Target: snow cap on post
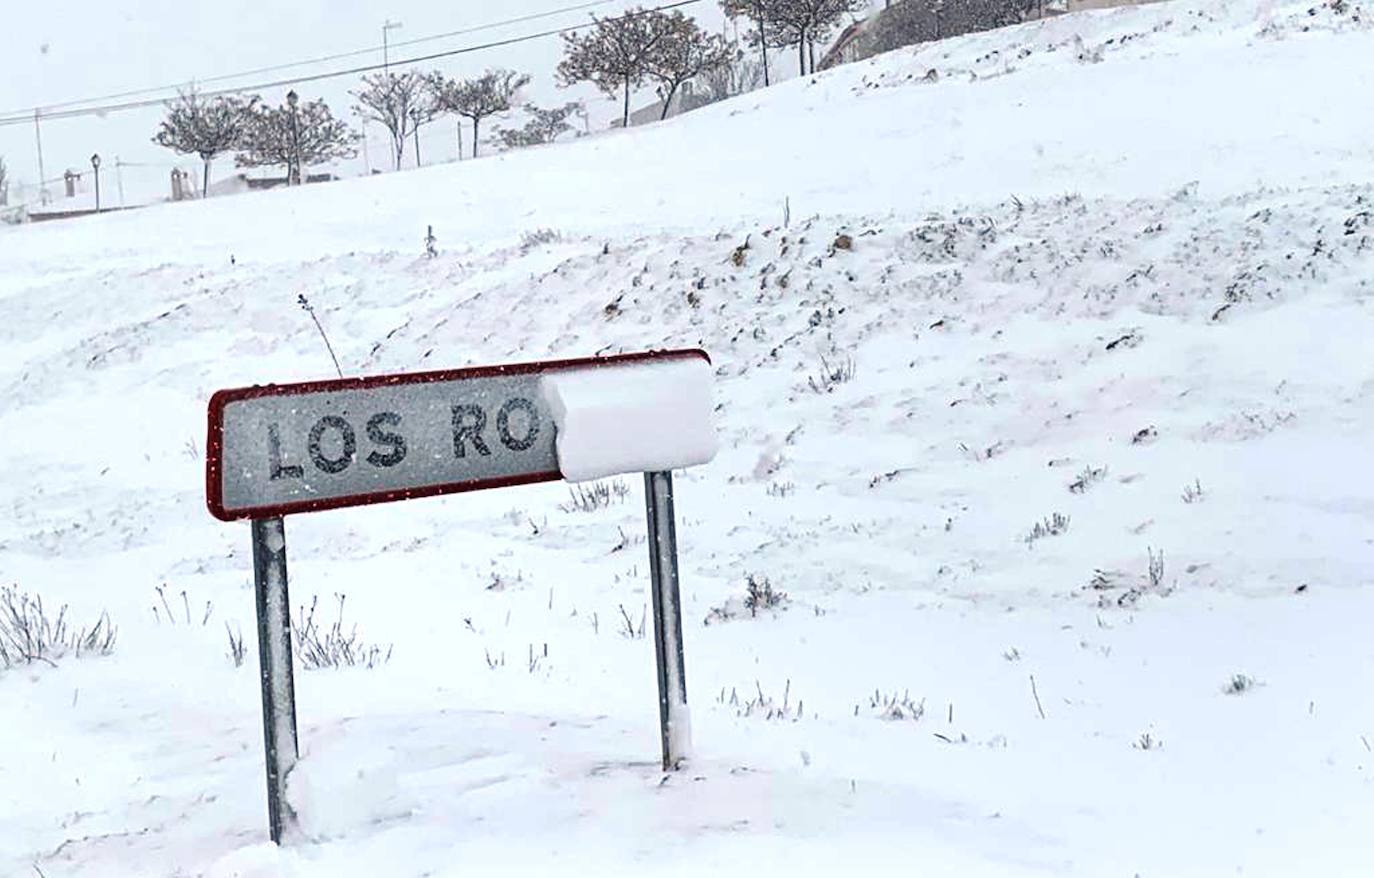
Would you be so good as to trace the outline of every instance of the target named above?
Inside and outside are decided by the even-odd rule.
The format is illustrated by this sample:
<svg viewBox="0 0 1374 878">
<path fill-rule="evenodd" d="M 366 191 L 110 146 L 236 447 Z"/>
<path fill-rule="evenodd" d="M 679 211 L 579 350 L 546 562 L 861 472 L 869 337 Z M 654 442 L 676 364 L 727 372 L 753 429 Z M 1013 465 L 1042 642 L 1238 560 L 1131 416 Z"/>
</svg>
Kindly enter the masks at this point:
<svg viewBox="0 0 1374 878">
<path fill-rule="evenodd" d="M 676 470 L 709 462 L 716 454 L 711 364 L 704 351 L 688 356 L 606 366 L 591 366 L 548 373 L 541 377 L 541 391 L 552 412 L 556 426 L 556 450 L 560 471 L 568 482 L 582 482 L 619 474 Z"/>
</svg>

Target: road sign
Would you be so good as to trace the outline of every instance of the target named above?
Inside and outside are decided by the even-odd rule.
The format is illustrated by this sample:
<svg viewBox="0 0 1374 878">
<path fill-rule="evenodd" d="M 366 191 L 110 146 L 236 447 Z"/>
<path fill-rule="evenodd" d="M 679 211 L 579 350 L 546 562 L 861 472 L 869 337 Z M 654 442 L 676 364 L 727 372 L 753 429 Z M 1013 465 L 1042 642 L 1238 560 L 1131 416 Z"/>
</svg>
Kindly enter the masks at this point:
<svg viewBox="0 0 1374 878">
<path fill-rule="evenodd" d="M 207 503 L 212 514 L 223 520 L 266 517 L 560 479 L 553 415 L 539 388 L 540 375 L 557 371 L 706 356 L 701 351 L 668 351 L 595 358 L 222 390 L 210 399 L 207 450 Z"/>
<path fill-rule="evenodd" d="M 286 798 L 287 778 L 299 759 L 294 688 L 284 514 L 561 479 L 557 423 L 567 423 L 565 436 L 578 450 L 562 449 L 569 460 L 591 452 L 594 462 L 568 463 L 572 473 L 603 465 L 600 452 L 613 449 L 623 466 L 652 468 L 644 474 L 658 683 L 661 750 L 664 770 L 676 769 L 691 746 L 681 628 L 681 609 L 671 468 L 706 462 L 714 453 L 709 383 L 694 392 L 672 382 L 645 384 L 613 371 L 595 373 L 593 387 L 572 395 L 597 414 L 589 419 L 601 428 L 572 425 L 565 388 L 544 392 L 541 376 L 558 375 L 557 385 L 582 378 L 569 372 L 654 362 L 710 360 L 702 350 L 679 350 L 594 358 L 235 389 L 216 392 L 209 404 L 206 483 L 208 508 L 221 520 L 251 518 L 256 594 L 269 827 L 272 840 L 280 844 L 293 820 Z M 659 454 L 645 453 L 645 445 L 657 445 Z"/>
</svg>

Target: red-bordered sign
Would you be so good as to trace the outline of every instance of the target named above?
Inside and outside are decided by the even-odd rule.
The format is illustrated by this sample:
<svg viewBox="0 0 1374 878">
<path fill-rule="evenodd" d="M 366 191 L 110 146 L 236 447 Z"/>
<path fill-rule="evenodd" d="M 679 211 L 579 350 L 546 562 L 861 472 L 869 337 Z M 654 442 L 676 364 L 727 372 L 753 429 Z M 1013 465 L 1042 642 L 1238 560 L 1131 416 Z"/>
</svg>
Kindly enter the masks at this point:
<svg viewBox="0 0 1374 878">
<path fill-rule="evenodd" d="M 252 519 L 550 481 L 562 478 L 552 451 L 553 423 L 538 394 L 517 390 L 541 374 L 563 370 L 678 359 L 710 359 L 703 350 L 658 351 L 598 357 L 249 387 L 216 391 L 208 406 L 206 492 L 208 510 L 220 520 Z M 436 395 L 452 389 L 472 390 L 489 403 L 454 405 L 451 411 L 451 458 L 444 461 L 434 447 L 418 455 L 399 428 L 409 416 L 397 404 L 410 387 L 435 385 L 414 391 L 425 405 L 412 420 L 436 416 Z M 376 443 L 371 455 L 358 456 L 360 432 Z M 432 447 L 438 428 L 431 424 L 429 443 Z M 475 470 L 469 475 L 460 471 L 467 465 Z M 411 464 L 398 467 L 411 453 Z M 243 405 L 258 400 L 262 406 Z"/>
</svg>

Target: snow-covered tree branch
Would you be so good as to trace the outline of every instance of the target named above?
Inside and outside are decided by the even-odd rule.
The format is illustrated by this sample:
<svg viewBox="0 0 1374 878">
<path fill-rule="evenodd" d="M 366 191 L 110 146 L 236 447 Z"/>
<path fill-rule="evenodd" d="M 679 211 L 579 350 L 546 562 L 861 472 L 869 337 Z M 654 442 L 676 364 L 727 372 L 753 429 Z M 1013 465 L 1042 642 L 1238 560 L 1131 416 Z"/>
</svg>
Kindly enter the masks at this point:
<svg viewBox="0 0 1374 878">
<path fill-rule="evenodd" d="M 208 193 L 210 165 L 215 156 L 238 147 L 243 134 L 248 112 L 257 102 L 257 97 L 218 96 L 207 100 L 192 90 L 182 93 L 167 105 L 167 115 L 152 141 L 179 154 L 196 154 L 203 162 L 202 196 Z"/>
<path fill-rule="evenodd" d="M 451 112 L 472 121 L 473 156 L 477 157 L 479 149 L 480 123 L 482 119 L 510 111 L 520 89 L 529 83 L 530 76 L 509 70 L 493 69 L 474 79 L 464 80 L 450 80 L 437 73 L 431 79 L 431 87 L 435 104 L 442 111 Z"/>
<path fill-rule="evenodd" d="M 242 167 L 283 166 L 294 181 L 303 178 L 305 167 L 353 157 L 360 137 L 344 122 L 334 117 L 325 102 L 319 99 L 298 104 L 294 111 L 287 103 L 278 107 L 256 106 L 249 110 L 235 164 Z"/>
<path fill-rule="evenodd" d="M 595 19 L 592 31 L 586 34 L 573 33 L 564 35 L 565 55 L 558 67 L 558 78 L 565 86 L 588 81 L 610 97 L 623 92 L 622 125 L 628 126 L 631 89 L 642 84 L 649 74 L 649 63 L 657 46 L 669 35 L 673 26 L 668 15 L 659 11 L 634 8 L 615 18 Z"/>
<path fill-rule="evenodd" d="M 663 36 L 646 58 L 645 69 L 647 76 L 658 83 L 658 93 L 662 102 L 661 120 L 667 116 L 674 96 L 684 83 L 707 72 L 729 64 L 732 56 L 731 45 L 721 36 L 704 33 L 694 20 L 677 11 L 664 14 Z"/>
<path fill-rule="evenodd" d="M 554 142 L 559 136 L 575 127 L 566 120 L 582 112 L 583 106 L 580 101 L 573 101 L 559 107 L 541 108 L 531 104 L 526 104 L 524 110 L 530 117 L 521 129 L 497 129 L 496 134 L 502 145 L 508 149 L 537 145 Z"/>
<path fill-rule="evenodd" d="M 437 111 L 429 87 L 430 78 L 413 71 L 402 73 L 387 72 L 363 77 L 363 87 L 351 93 L 358 102 L 355 110 L 366 119 L 380 123 L 391 135 L 395 169 L 400 170 L 407 137 L 415 126 L 433 118 Z"/>
</svg>

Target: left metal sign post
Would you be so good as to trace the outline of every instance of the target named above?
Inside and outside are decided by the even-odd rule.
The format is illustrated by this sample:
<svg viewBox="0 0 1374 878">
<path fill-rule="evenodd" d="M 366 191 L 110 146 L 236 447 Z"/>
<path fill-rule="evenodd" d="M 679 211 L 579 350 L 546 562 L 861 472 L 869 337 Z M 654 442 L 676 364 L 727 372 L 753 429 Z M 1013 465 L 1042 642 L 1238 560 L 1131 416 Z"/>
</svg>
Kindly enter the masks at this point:
<svg viewBox="0 0 1374 878">
<path fill-rule="evenodd" d="M 297 762 L 298 752 L 284 522 L 280 516 L 251 520 L 256 599 L 269 824 L 272 841 L 279 844 L 292 816 L 286 797 L 286 777 Z"/>
</svg>

